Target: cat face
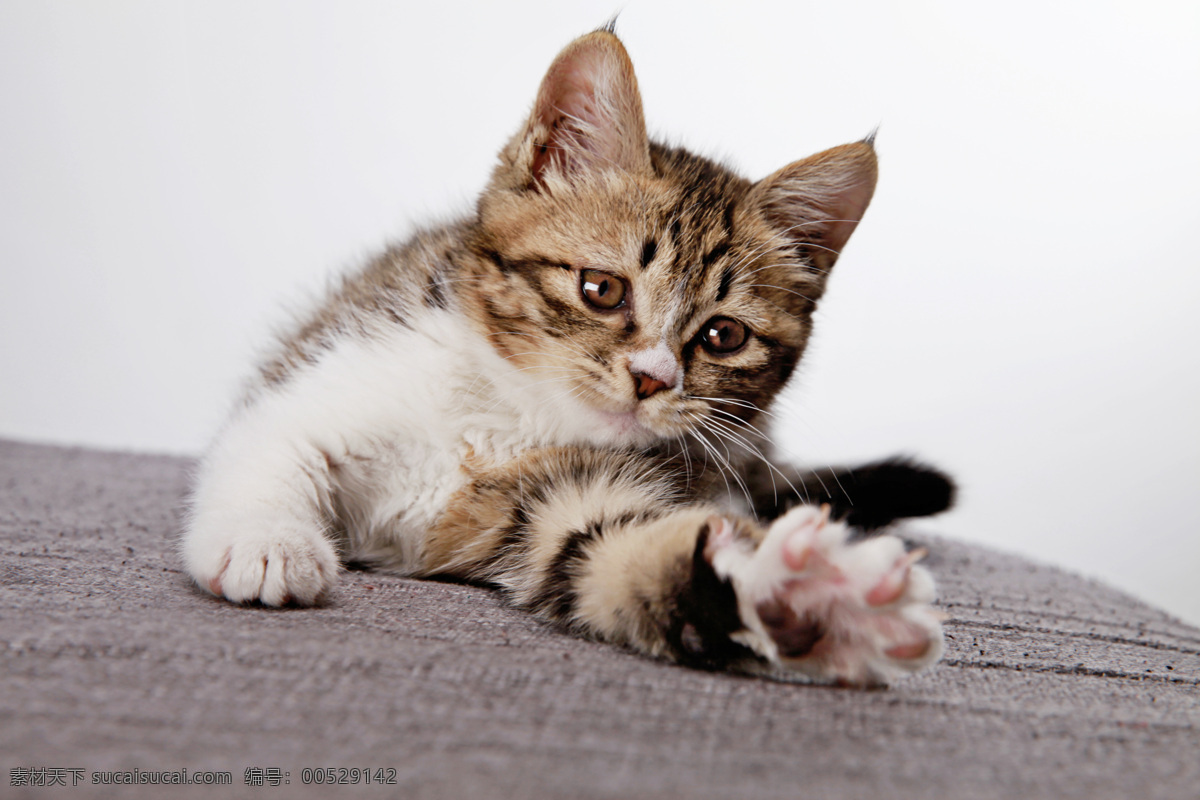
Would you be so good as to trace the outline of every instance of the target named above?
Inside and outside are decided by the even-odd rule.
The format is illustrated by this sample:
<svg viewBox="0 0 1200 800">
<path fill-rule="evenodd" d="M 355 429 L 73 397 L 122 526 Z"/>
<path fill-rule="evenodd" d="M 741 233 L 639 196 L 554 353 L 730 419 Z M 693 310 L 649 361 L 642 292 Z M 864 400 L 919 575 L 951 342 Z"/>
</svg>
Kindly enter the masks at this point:
<svg viewBox="0 0 1200 800">
<path fill-rule="evenodd" d="M 501 162 L 480 202 L 477 233 L 470 246 L 477 262 L 464 291 L 472 314 L 498 352 L 519 370 L 537 377 L 542 401 L 563 413 L 584 414 L 588 437 L 597 443 L 643 445 L 703 428 L 732 430 L 742 422 L 752 422 L 784 385 L 802 354 L 811 329 L 811 316 L 836 257 L 869 202 L 875 181 L 875 159 L 870 143 L 846 145 L 791 165 L 755 185 L 707 159 L 647 140 L 636 82 L 627 54 L 615 36 L 603 31 L 583 37 L 566 48 L 549 69 L 527 124 L 501 153 Z"/>
</svg>

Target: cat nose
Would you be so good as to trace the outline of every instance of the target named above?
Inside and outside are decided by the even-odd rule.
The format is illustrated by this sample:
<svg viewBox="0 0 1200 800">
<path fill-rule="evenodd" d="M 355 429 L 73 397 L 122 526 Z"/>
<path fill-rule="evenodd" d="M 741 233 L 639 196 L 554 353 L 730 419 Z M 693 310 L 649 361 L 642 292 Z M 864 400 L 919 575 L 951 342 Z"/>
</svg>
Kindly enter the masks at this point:
<svg viewBox="0 0 1200 800">
<path fill-rule="evenodd" d="M 631 374 L 635 382 L 635 388 L 636 394 L 639 400 L 643 400 L 648 398 L 661 390 L 672 388 L 674 384 L 673 377 L 669 381 L 664 381 L 647 374 L 631 370 Z"/>
<path fill-rule="evenodd" d="M 672 388 L 676 385 L 680 366 L 678 359 L 669 347 L 663 342 L 653 347 L 634 351 L 629 356 L 628 369 L 633 379 L 635 391 L 638 400 L 645 400 L 660 391 Z"/>
</svg>

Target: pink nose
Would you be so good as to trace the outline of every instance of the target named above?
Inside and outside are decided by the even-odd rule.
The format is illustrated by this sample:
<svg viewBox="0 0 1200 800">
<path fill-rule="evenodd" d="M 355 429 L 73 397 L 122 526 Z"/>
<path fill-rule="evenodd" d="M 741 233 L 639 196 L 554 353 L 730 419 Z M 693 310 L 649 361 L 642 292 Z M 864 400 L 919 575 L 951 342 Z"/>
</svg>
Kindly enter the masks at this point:
<svg viewBox="0 0 1200 800">
<path fill-rule="evenodd" d="M 676 356 L 664 342 L 654 347 L 636 350 L 629 355 L 628 369 L 633 379 L 636 396 L 640 400 L 644 400 L 665 389 L 673 388 L 678 380 L 679 362 Z"/>
<path fill-rule="evenodd" d="M 631 374 L 635 382 L 635 388 L 636 394 L 639 400 L 647 399 L 659 391 L 665 389 L 671 388 L 673 381 L 669 383 L 644 373 L 631 370 Z"/>
</svg>

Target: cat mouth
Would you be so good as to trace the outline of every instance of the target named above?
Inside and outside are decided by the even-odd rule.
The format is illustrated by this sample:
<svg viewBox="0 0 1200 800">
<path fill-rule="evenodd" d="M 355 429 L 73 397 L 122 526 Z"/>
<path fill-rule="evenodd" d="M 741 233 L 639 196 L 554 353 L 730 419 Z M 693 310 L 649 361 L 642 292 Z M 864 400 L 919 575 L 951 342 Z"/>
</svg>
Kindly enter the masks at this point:
<svg viewBox="0 0 1200 800">
<path fill-rule="evenodd" d="M 603 426 L 604 433 L 608 438 L 637 445 L 647 445 L 656 441 L 678 435 L 678 431 L 662 419 L 646 413 L 642 410 L 641 405 L 629 410 L 619 412 L 596 408 L 595 412 Z"/>
<path fill-rule="evenodd" d="M 626 435 L 631 434 L 642 436 L 647 435 L 653 435 L 653 431 L 644 425 L 638 418 L 636 409 L 623 412 L 615 412 L 597 409 L 598 415 L 613 432 Z"/>
<path fill-rule="evenodd" d="M 678 433 L 661 409 L 657 408 L 652 409 L 642 402 L 629 404 L 614 400 L 604 394 L 597 392 L 597 396 L 589 397 L 584 403 L 589 409 L 595 433 L 599 434 L 601 440 L 624 444 L 647 445 L 655 441 L 673 436 Z"/>
</svg>

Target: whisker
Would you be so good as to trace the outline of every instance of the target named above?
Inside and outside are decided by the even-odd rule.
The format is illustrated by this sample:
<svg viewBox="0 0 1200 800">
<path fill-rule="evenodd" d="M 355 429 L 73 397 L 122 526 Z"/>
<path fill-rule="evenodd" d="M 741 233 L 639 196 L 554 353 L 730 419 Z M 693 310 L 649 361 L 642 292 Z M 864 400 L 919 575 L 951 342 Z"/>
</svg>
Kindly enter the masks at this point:
<svg viewBox="0 0 1200 800">
<path fill-rule="evenodd" d="M 783 287 L 770 284 L 751 284 L 745 287 L 748 288 L 770 288 L 790 293 L 814 304 L 816 301 L 799 292 Z"/>
<path fill-rule="evenodd" d="M 800 496 L 800 492 L 784 472 L 777 467 L 758 447 L 745 440 L 744 437 L 739 437 L 768 468 L 772 472 L 779 475 L 788 486 L 795 496 Z M 729 415 L 734 420 L 741 424 L 748 426 L 765 439 L 767 438 L 755 428 L 739 418 Z M 774 477 L 772 474 L 771 477 L 777 503 L 778 499 Z M 720 420 L 711 419 L 712 423 L 729 425 Z M 722 412 L 718 409 L 713 410 L 728 414 L 728 412 Z M 805 496 L 807 500 L 807 490 Z"/>
<path fill-rule="evenodd" d="M 750 258 L 757 254 L 780 239 L 787 240 L 787 234 L 797 229 L 814 225 L 823 225 L 838 222 L 858 222 L 858 220 L 840 219 L 824 219 L 807 221 L 793 225 L 781 231 L 776 232 L 769 240 L 754 251 L 749 257 L 743 258 L 738 267 L 748 262 Z M 840 251 L 810 242 L 804 242 L 802 246 L 821 249 L 831 253 L 836 256 L 840 256 Z M 822 272 L 827 270 L 821 270 L 813 265 L 805 265 L 810 268 Z"/>
<path fill-rule="evenodd" d="M 714 457 L 723 468 L 719 470 L 724 478 L 726 471 L 738 485 L 746 499 L 748 507 L 753 508 L 754 504 L 750 492 L 738 472 L 732 465 L 732 455 L 725 444 L 725 458 L 721 455 L 699 430 L 693 430 L 703 446 L 710 447 Z M 728 437 L 722 435 L 720 431 L 710 426 L 711 420 L 701 417 L 696 417 L 694 421 L 722 442 L 730 441 Z M 726 479 L 727 492 L 732 492 Z"/>
<path fill-rule="evenodd" d="M 765 415 L 777 421 L 781 421 L 777 414 L 768 409 L 762 408 L 751 402 L 739 399 L 731 398 L 723 398 L 693 395 L 688 395 L 686 399 L 695 399 L 715 402 L 728 403 L 753 410 L 757 413 Z"/>
</svg>

